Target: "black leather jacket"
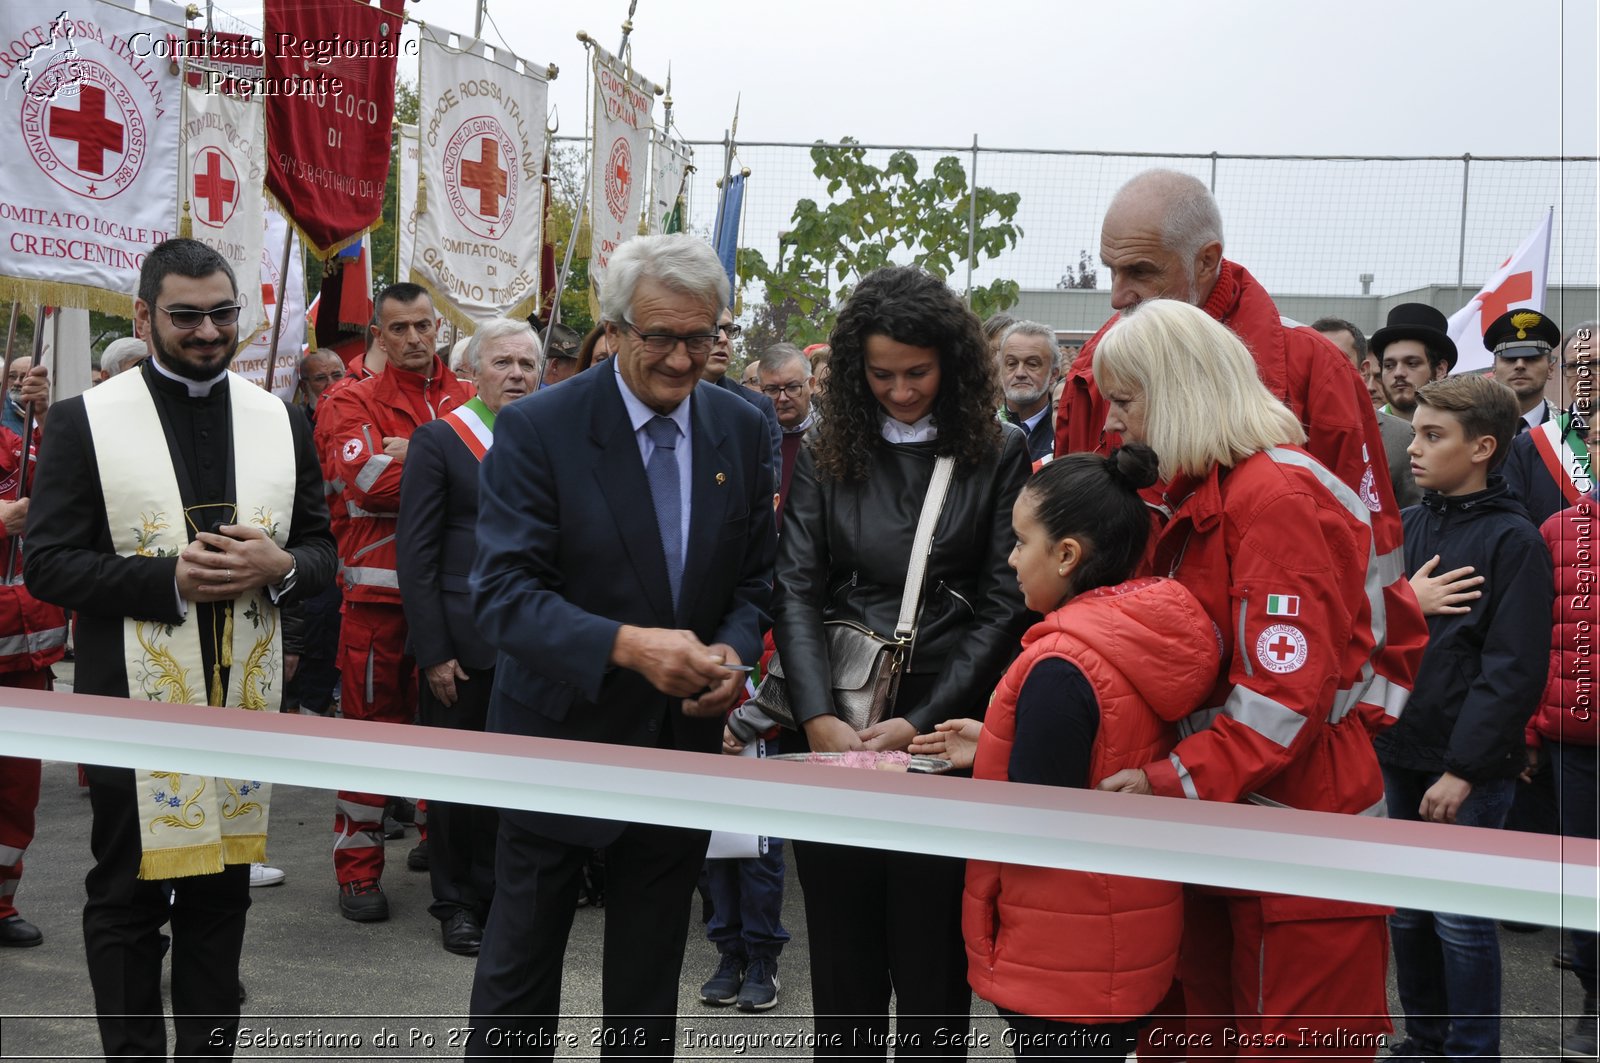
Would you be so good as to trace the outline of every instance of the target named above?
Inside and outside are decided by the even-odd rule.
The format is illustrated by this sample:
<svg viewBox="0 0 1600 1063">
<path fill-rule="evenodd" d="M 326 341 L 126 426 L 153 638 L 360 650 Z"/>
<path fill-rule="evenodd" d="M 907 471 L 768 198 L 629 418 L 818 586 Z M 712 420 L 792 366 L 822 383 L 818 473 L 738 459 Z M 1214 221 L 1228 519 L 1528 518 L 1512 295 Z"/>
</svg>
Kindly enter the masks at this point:
<svg viewBox="0 0 1600 1063">
<path fill-rule="evenodd" d="M 822 625 L 827 620 L 856 619 L 884 637 L 892 637 L 900 606 L 914 534 L 935 461 L 934 444 L 894 444 L 877 442 L 870 476 L 858 483 L 819 482 L 809 447 L 800 454 L 785 507 L 775 575 L 774 634 L 798 722 L 832 711 L 830 671 Z M 1025 433 L 1007 424 L 1001 453 L 978 469 L 956 468 L 936 531 L 925 578 L 915 646 L 906 670 L 933 678 L 929 694 L 910 705 L 903 697 L 894 710 L 924 734 L 946 718 L 983 716 L 993 688 L 1016 651 L 1028 617 L 1016 578 L 1006 562 L 1015 539 L 1011 525 L 1012 505 L 1030 473 Z"/>
</svg>

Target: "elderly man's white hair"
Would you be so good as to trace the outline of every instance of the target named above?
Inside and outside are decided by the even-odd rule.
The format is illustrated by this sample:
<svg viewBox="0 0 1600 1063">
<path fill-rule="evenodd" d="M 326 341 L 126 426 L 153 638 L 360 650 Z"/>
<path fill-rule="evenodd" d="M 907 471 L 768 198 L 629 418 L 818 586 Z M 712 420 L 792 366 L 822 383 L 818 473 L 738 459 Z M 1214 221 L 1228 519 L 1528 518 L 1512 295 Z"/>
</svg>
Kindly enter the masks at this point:
<svg viewBox="0 0 1600 1063">
<path fill-rule="evenodd" d="M 1121 205 L 1150 198 L 1165 204 L 1162 234 L 1163 247 L 1187 260 L 1192 260 L 1204 245 L 1223 242 L 1222 220 L 1216 202 L 1204 183 L 1191 175 L 1168 169 L 1151 169 L 1136 175 L 1119 189 L 1107 210 L 1108 216 Z"/>
<path fill-rule="evenodd" d="M 467 372 L 475 374 L 479 367 L 480 353 L 485 344 L 504 338 L 526 335 L 532 340 L 537 364 L 542 371 L 544 361 L 542 347 L 537 335 L 525 319 L 498 317 L 480 325 L 467 342 L 461 357 L 461 365 Z"/>
<path fill-rule="evenodd" d="M 110 377 L 119 374 L 149 355 L 148 346 L 144 340 L 132 337 L 123 337 L 111 342 L 102 354 L 99 367 Z"/>
<path fill-rule="evenodd" d="M 628 317 L 638 285 L 643 280 L 652 280 L 672 291 L 687 295 L 703 303 L 714 316 L 730 304 L 730 288 L 727 274 L 716 254 L 704 241 L 685 233 L 635 237 L 624 243 L 610 258 L 600 298 L 602 316 L 606 322 L 620 322 Z"/>
<path fill-rule="evenodd" d="M 1001 336 L 1000 346 L 1003 350 L 1005 343 L 1013 336 L 1023 336 L 1030 337 L 1043 341 L 1053 356 L 1052 371 L 1057 372 L 1061 370 L 1064 357 L 1057 336 L 1056 330 L 1049 326 L 1039 322 L 1028 320 L 1020 320 L 1007 327 Z"/>
</svg>

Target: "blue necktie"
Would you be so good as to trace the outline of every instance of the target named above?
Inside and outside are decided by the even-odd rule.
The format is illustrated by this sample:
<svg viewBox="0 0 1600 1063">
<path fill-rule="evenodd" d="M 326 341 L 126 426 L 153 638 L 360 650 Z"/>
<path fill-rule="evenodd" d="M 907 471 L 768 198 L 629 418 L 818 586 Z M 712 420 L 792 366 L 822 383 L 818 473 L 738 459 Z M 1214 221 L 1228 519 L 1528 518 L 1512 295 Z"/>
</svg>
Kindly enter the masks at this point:
<svg viewBox="0 0 1600 1063">
<path fill-rule="evenodd" d="M 646 470 L 665 558 L 674 608 L 678 605 L 683 568 L 680 479 L 676 447 L 680 436 L 677 424 L 666 416 L 655 416 L 644 427 L 655 446 Z"/>
</svg>

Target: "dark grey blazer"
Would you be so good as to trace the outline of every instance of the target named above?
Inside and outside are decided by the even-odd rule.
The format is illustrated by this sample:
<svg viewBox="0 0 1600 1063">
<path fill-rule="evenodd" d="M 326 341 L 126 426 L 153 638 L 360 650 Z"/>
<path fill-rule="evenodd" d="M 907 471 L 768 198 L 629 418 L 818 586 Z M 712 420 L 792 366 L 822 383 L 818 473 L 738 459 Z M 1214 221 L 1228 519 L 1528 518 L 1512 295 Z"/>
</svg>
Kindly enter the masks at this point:
<svg viewBox="0 0 1600 1063">
<path fill-rule="evenodd" d="M 455 658 L 465 668 L 480 670 L 494 667 L 496 651 L 479 632 L 470 596 L 469 578 L 476 549 L 480 463 L 451 425 L 441 418 L 420 426 L 412 436 L 403 466 L 396 538 L 398 578 L 407 625 L 407 643 L 420 670 Z"/>
</svg>

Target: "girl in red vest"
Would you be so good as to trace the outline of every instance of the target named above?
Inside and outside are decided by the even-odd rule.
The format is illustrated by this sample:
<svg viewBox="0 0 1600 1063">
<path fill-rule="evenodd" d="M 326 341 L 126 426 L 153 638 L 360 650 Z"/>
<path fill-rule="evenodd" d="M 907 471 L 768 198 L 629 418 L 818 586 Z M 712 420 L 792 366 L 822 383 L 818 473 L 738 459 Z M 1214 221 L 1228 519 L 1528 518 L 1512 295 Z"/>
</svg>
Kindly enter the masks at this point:
<svg viewBox="0 0 1600 1063">
<path fill-rule="evenodd" d="M 1128 445 L 1108 456 L 1072 454 L 1042 467 L 1018 497 L 1011 518 L 1017 541 L 1009 557 L 1028 607 L 1044 617 L 1024 635 L 1021 653 L 1003 677 L 984 721 L 950 720 L 914 743 L 911 752 L 944 754 L 961 766 L 972 763 L 975 777 L 1085 788 L 1126 767 L 1137 767 L 1166 754 L 1174 746 L 1174 722 L 1200 706 L 1219 668 L 1218 640 L 1201 605 L 1179 582 L 1161 578 L 1130 579 L 1145 551 L 1150 517 L 1137 491 L 1156 482 L 1157 456 L 1145 445 Z M 1175 970 L 1182 923 L 1182 887 L 1174 883 L 974 860 L 968 863 L 963 915 L 969 981 L 979 996 L 994 1003 L 1011 1025 L 1005 1039 L 1020 1058 L 1122 1059 L 1136 1042 L 1138 1028 L 1167 992 Z"/>
</svg>

